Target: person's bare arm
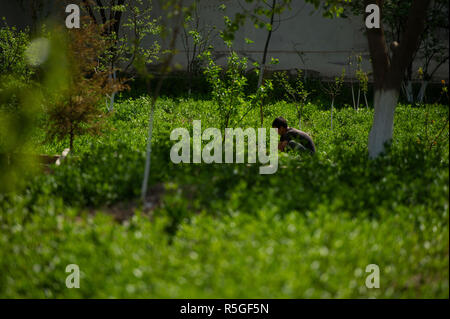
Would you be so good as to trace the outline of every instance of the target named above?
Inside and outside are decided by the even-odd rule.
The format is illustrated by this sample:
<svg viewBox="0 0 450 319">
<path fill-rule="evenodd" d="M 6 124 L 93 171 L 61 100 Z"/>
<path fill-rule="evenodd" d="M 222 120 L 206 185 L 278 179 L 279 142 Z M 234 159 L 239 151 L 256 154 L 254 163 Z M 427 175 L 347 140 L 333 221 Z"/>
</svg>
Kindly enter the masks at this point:
<svg viewBox="0 0 450 319">
<path fill-rule="evenodd" d="M 285 148 L 288 143 L 288 141 L 281 141 L 283 142 L 279 142 L 278 145 L 278 150 L 283 151 L 284 151 Z"/>
</svg>

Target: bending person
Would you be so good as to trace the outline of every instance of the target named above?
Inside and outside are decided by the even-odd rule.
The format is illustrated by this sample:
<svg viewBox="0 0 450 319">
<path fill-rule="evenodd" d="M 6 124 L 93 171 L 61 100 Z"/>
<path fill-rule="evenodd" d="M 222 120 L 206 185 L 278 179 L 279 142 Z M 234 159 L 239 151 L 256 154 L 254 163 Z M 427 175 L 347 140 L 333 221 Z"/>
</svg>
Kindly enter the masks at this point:
<svg viewBox="0 0 450 319">
<path fill-rule="evenodd" d="M 299 151 L 305 151 L 313 154 L 316 152 L 315 145 L 311 137 L 306 133 L 300 130 L 294 128 L 288 127 L 286 119 L 282 117 L 278 117 L 272 122 L 272 127 L 277 129 L 280 136 L 280 141 L 278 145 L 278 149 L 284 152 L 287 145 L 291 150 Z"/>
</svg>

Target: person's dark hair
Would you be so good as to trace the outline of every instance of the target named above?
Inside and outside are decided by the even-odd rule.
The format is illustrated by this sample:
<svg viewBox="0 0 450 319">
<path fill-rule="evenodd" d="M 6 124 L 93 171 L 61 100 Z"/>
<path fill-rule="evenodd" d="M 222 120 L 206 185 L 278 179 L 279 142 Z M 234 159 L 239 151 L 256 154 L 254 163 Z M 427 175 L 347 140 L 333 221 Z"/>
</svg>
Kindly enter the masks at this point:
<svg viewBox="0 0 450 319">
<path fill-rule="evenodd" d="M 282 117 L 278 117 L 273 121 L 272 126 L 274 128 L 278 128 L 282 127 L 287 128 L 287 123 L 286 119 L 285 119 Z"/>
</svg>

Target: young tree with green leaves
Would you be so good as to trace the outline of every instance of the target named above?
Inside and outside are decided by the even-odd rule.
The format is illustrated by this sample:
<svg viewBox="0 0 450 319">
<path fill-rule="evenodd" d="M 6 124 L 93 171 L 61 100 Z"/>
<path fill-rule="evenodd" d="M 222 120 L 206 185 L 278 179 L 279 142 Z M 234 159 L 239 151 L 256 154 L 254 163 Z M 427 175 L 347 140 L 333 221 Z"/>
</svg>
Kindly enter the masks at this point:
<svg viewBox="0 0 450 319">
<path fill-rule="evenodd" d="M 175 45 L 184 23 L 186 15 L 191 14 L 192 6 L 183 6 L 183 0 L 170 0 L 166 1 L 159 1 L 163 12 L 160 26 L 161 36 L 169 40 L 167 48 L 162 51 L 158 59 L 160 63 L 159 77 L 155 87 L 153 88 L 150 83 L 153 76 L 149 71 L 147 67 L 147 60 L 145 55 L 138 54 L 135 59 L 135 67 L 140 75 L 143 77 L 147 84 L 147 88 L 148 92 L 151 97 L 146 152 L 146 157 L 144 174 L 141 189 L 141 202 L 145 208 L 152 204 L 147 202 L 147 193 L 151 164 L 152 142 L 153 131 L 154 113 L 157 101 L 164 81 L 171 68 L 171 63 L 176 52 Z"/>
<path fill-rule="evenodd" d="M 143 48 L 143 41 L 154 35 L 158 35 L 160 31 L 158 24 L 158 19 L 152 17 L 152 13 L 153 5 L 151 0 L 82 0 L 82 4 L 90 18 L 104 30 L 102 34 L 106 41 L 107 45 L 107 49 L 101 58 L 110 69 L 110 76 L 109 81 L 113 84 L 122 81 L 116 76 L 120 73 L 128 73 L 135 60 L 137 55 L 144 56 L 148 63 L 155 61 L 159 53 L 160 45 L 155 40 L 149 48 Z M 115 94 L 118 92 L 114 91 L 107 96 L 107 105 L 110 112 L 114 109 Z"/>
<path fill-rule="evenodd" d="M 107 40 L 108 46 L 108 50 L 105 51 L 102 57 L 106 62 L 110 69 L 110 75 L 109 80 L 113 85 L 117 80 L 117 71 L 122 55 L 121 53 L 125 50 L 124 43 L 120 39 L 120 32 L 122 24 L 122 18 L 123 14 L 126 10 L 126 5 L 129 5 L 129 0 L 81 0 L 81 4 L 86 10 L 89 16 L 97 25 L 102 27 L 103 31 L 102 34 Z M 116 92 L 114 91 L 106 97 L 109 99 L 109 111 L 113 111 Z"/>
<path fill-rule="evenodd" d="M 305 87 L 304 82 L 304 78 L 301 70 L 297 70 L 297 76 L 293 87 L 289 81 L 289 78 L 286 72 L 276 72 L 274 75 L 275 82 L 284 89 L 285 93 L 285 97 L 290 101 L 295 104 L 297 110 L 298 120 L 298 125 L 300 130 L 303 128 L 301 123 L 303 110 L 306 104 L 308 97 L 311 93 Z"/>
<path fill-rule="evenodd" d="M 448 20 L 449 4 L 447 0 L 434 0 L 430 2 L 429 8 L 424 14 L 424 26 L 419 38 L 419 43 L 412 51 L 412 57 L 406 68 L 401 88 L 409 103 L 415 103 L 412 81 L 414 72 L 413 67 L 413 62 L 419 60 L 423 63 L 419 71 L 419 76 L 422 83 L 417 99 L 420 103 L 423 99 L 428 82 L 435 73 L 448 59 L 448 40 L 449 24 Z M 385 39 L 387 43 L 400 42 L 407 31 L 408 27 L 408 18 L 412 9 L 413 1 L 385 0 L 381 1 L 382 7 L 382 21 Z M 349 7 L 354 14 L 359 15 L 365 15 L 366 2 L 358 1 L 353 1 Z"/>
<path fill-rule="evenodd" d="M 368 110 L 367 92 L 368 94 L 368 84 L 369 80 L 367 72 L 364 71 L 361 66 L 361 62 L 359 62 L 355 73 L 359 84 L 358 89 L 358 94 L 357 109 L 359 106 L 360 94 L 361 90 L 363 94 L 366 107 Z M 357 60 L 362 61 L 362 57 L 360 55 Z"/>
<path fill-rule="evenodd" d="M 29 29 L 22 31 L 13 26 L 8 25 L 5 18 L 1 18 L 3 24 L 0 28 L 0 75 L 11 77 L 11 80 L 15 80 L 28 81 L 33 73 L 34 70 L 28 65 L 25 57 L 28 46 L 30 42 L 30 38 Z M 6 81 L 1 84 L 7 84 Z"/>
<path fill-rule="evenodd" d="M 153 36 L 157 36 L 161 34 L 160 17 L 152 17 L 153 3 L 151 0 L 133 0 L 135 1 L 126 5 L 127 19 L 123 22 L 124 34 L 119 38 L 122 43 L 121 47 L 123 48 L 122 61 L 127 65 L 123 68 L 123 72 L 127 73 L 134 64 L 138 56 L 144 64 L 150 64 L 158 60 L 160 54 L 161 48 L 159 41 L 156 39 L 152 39 L 150 46 L 146 47 L 143 46 L 143 42 L 150 39 Z"/>
<path fill-rule="evenodd" d="M 28 13 L 31 19 L 31 32 L 35 33 L 39 31 L 40 25 L 39 25 L 42 20 L 48 17 L 49 13 L 49 9 L 53 4 L 48 0 L 15 0 L 18 1 L 20 6 L 24 11 Z"/>
<path fill-rule="evenodd" d="M 267 34 L 262 54 L 261 61 L 254 65 L 259 69 L 258 73 L 257 92 L 260 91 L 263 84 L 263 80 L 267 62 L 267 56 L 270 42 L 272 35 L 280 25 L 281 21 L 281 13 L 286 9 L 290 9 L 291 0 L 246 0 L 247 3 L 254 3 L 254 6 L 250 9 L 245 7 L 238 1 L 239 4 L 242 11 L 237 13 L 233 19 L 231 19 L 227 16 L 224 17 L 226 26 L 221 35 L 225 41 L 233 41 L 235 33 L 245 22 L 248 17 L 250 19 L 256 28 L 264 28 L 267 30 Z M 260 114 L 261 128 L 263 125 L 264 116 L 263 113 L 263 104 L 259 102 L 260 106 Z"/>
<path fill-rule="evenodd" d="M 419 76 L 421 80 L 421 86 L 417 96 L 417 102 L 422 103 L 424 100 L 426 93 L 426 89 L 430 80 L 442 65 L 449 61 L 449 22 L 448 18 L 449 12 L 449 2 L 445 0 L 435 0 L 432 3 L 426 18 L 425 29 L 422 34 L 421 45 L 419 49 L 418 56 L 422 61 L 422 65 L 419 69 Z"/>
<path fill-rule="evenodd" d="M 256 3 L 252 10 L 245 9 L 241 4 L 242 11 L 235 14 L 234 18 L 232 19 L 227 16 L 224 16 L 225 22 L 225 28 L 221 33 L 222 38 L 226 41 L 232 41 L 236 32 L 245 22 L 249 17 L 257 28 L 266 28 L 268 32 L 265 43 L 261 62 L 258 66 L 259 70 L 258 77 L 258 89 L 262 86 L 264 73 L 269 45 L 272 35 L 275 30 L 274 25 L 277 24 L 279 26 L 282 20 L 280 17 L 281 14 L 287 7 L 290 11 L 292 0 L 246 0 L 246 3 Z M 324 17 L 330 17 L 339 16 L 344 13 L 344 9 L 343 5 L 351 1 L 349 0 L 338 0 L 321 2 L 320 0 L 306 0 L 306 2 L 314 5 L 316 9 L 322 8 Z M 260 108 L 261 126 L 263 125 L 263 109 L 261 104 Z M 279 18 L 275 19 L 276 15 Z M 294 16 L 299 13 L 297 12 Z"/>
<path fill-rule="evenodd" d="M 334 78 L 334 81 L 327 82 L 324 84 L 322 84 L 322 88 L 324 92 L 325 92 L 330 96 L 331 100 L 330 121 L 330 126 L 332 131 L 333 129 L 333 115 L 334 103 L 335 99 L 341 92 L 343 86 L 345 75 L 345 68 L 343 68 L 340 76 Z"/>
<path fill-rule="evenodd" d="M 203 23 L 199 11 L 199 7 L 202 2 L 201 0 L 194 0 L 192 7 L 191 14 L 187 15 L 185 19 L 185 23 L 183 25 L 182 42 L 185 52 L 187 65 L 186 69 L 188 77 L 188 95 L 191 95 L 192 85 L 192 80 L 195 75 L 199 75 L 201 73 L 202 65 L 202 60 L 201 56 L 208 50 L 213 40 L 218 34 L 215 25 L 210 25 Z"/>
<path fill-rule="evenodd" d="M 221 129 L 224 133 L 225 128 L 232 127 L 237 122 L 237 118 L 241 115 L 242 111 L 246 104 L 244 89 L 247 84 L 247 79 L 245 76 L 245 71 L 247 67 L 247 58 L 240 58 L 236 52 L 230 50 L 230 54 L 228 58 L 226 71 L 213 61 L 211 51 L 207 51 L 202 55 L 207 64 L 204 73 L 208 82 L 212 88 L 212 96 L 217 105 L 219 114 L 221 119 Z"/>
<path fill-rule="evenodd" d="M 356 110 L 358 110 L 360 103 L 360 96 L 362 91 L 364 97 L 366 108 L 368 108 L 367 96 L 368 90 L 368 74 L 362 68 L 362 56 L 363 55 L 359 54 L 355 56 L 356 60 L 356 64 L 355 75 L 358 81 L 358 93 L 356 105 Z"/>
<path fill-rule="evenodd" d="M 65 81 L 66 85 L 59 90 L 48 91 L 48 110 L 49 124 L 47 128 L 47 138 L 63 140 L 69 137 L 69 148 L 73 151 L 75 138 L 86 133 L 98 134 L 105 116 L 99 107 L 99 103 L 105 94 L 125 88 L 119 81 L 113 84 L 108 80 L 111 69 L 100 64 L 99 58 L 107 48 L 105 41 L 101 34 L 103 29 L 88 19 L 83 24 L 82 28 L 67 31 L 68 40 L 65 61 L 68 66 Z"/>
<path fill-rule="evenodd" d="M 27 61 L 27 55 L 30 45 L 30 36 L 28 30 L 23 31 L 7 25 L 4 18 L 3 24 L 0 28 L 0 196 L 4 193 L 16 190 L 23 181 L 24 173 L 34 166 L 27 158 L 23 158 L 24 153 L 29 151 L 29 145 L 36 123 L 37 113 L 42 102 L 38 87 L 31 77 L 34 71 Z"/>
</svg>

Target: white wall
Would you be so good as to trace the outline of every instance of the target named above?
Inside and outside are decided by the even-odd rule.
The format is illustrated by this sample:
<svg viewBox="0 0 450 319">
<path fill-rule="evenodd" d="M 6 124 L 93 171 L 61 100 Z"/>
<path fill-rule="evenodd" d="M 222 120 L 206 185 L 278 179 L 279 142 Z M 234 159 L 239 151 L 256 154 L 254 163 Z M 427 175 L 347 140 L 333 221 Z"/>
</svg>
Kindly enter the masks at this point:
<svg viewBox="0 0 450 319">
<path fill-rule="evenodd" d="M 350 55 L 358 53 L 362 54 L 364 58 L 363 68 L 369 69 L 367 42 L 361 31 L 362 23 L 359 18 L 347 19 L 329 19 L 323 18 L 320 12 L 314 12 L 314 7 L 302 1 L 293 1 L 292 10 L 284 12 L 280 18 L 289 20 L 283 21 L 272 35 L 271 41 L 269 46 L 268 61 L 272 58 L 279 58 L 280 64 L 269 66 L 273 69 L 282 69 L 305 68 L 320 72 L 321 76 L 331 77 L 340 74 Z M 252 23 L 248 22 L 245 26 L 238 31 L 235 41 L 235 49 L 247 56 L 252 60 L 260 61 L 262 56 L 267 33 L 267 29 L 255 29 Z M 200 7 L 200 15 L 206 25 L 217 25 L 222 27 L 223 13 L 217 8 L 222 1 L 216 0 L 211 0 Z M 237 11 L 242 10 L 237 1 L 225 1 L 227 5 L 226 14 L 232 18 Z M 226 49 L 221 40 L 217 39 L 215 49 L 221 53 L 226 53 Z M 304 65 L 296 51 L 303 51 Z M 246 44 L 244 38 L 252 39 L 254 44 Z"/>
<path fill-rule="evenodd" d="M 280 63 L 276 65 L 270 65 L 269 68 L 280 70 L 291 70 L 297 68 L 312 70 L 322 77 L 330 78 L 340 74 L 343 67 L 347 65 L 347 60 L 350 55 L 358 53 L 363 55 L 363 67 L 366 71 L 370 71 L 371 67 L 369 60 L 367 41 L 363 33 L 363 20 L 359 17 L 327 19 L 322 17 L 321 12 L 315 11 L 313 7 L 302 0 L 293 0 L 292 8 L 281 15 L 281 19 L 287 19 L 286 21 L 282 21 L 278 29 L 273 33 L 269 48 L 268 61 L 273 57 L 279 59 Z M 242 10 L 240 4 L 247 8 L 252 7 L 243 0 L 201 0 L 199 8 L 200 22 L 202 27 L 208 29 L 215 25 L 219 29 L 223 28 L 223 14 L 233 17 L 235 13 Z M 255 29 L 252 23 L 249 22 L 237 32 L 233 48 L 249 58 L 250 66 L 252 61 L 260 61 L 261 59 L 267 33 L 266 29 Z M 5 0 L 0 0 L 0 16 L 6 16 L 9 23 L 22 26 L 26 24 L 26 15 L 18 5 L 17 1 Z M 220 38 L 216 37 L 213 43 L 220 64 L 226 63 L 227 49 Z M 180 53 L 175 57 L 175 62 L 185 67 L 186 59 L 181 37 L 176 45 Z M 434 80 L 448 79 L 448 63 L 441 67 L 435 75 Z M 45 0 L 49 2 L 56 1 L 53 8 L 61 8 L 61 2 L 72 2 L 68 0 Z M 221 3 L 225 3 L 227 8 L 224 12 L 218 9 Z M 304 64 L 295 51 L 303 51 Z M 155 2 L 154 9 L 155 17 L 160 13 L 158 7 Z M 246 38 L 253 40 L 254 44 L 246 44 L 244 40 Z M 353 76 L 348 67 L 346 71 L 347 76 Z M 414 72 L 419 68 L 420 64 L 414 64 Z M 187 4 L 194 0 L 186 0 Z M 65 19 L 59 19 L 63 24 Z M 59 12 L 61 16 L 65 12 Z"/>
</svg>

